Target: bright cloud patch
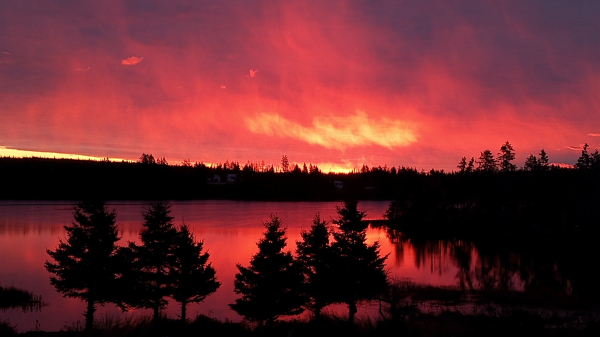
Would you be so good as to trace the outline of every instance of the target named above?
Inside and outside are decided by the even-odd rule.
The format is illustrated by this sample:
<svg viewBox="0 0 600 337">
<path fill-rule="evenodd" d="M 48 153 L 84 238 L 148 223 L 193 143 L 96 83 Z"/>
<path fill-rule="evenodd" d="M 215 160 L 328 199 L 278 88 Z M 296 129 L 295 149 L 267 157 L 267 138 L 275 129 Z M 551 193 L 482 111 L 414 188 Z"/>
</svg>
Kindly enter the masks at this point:
<svg viewBox="0 0 600 337">
<path fill-rule="evenodd" d="M 364 112 L 358 111 L 355 115 L 346 117 L 335 117 L 331 118 L 319 117 L 314 118 L 311 127 L 306 127 L 282 117 L 277 114 L 261 113 L 254 117 L 244 119 L 250 131 L 254 133 L 275 136 L 295 138 L 311 144 L 320 145 L 326 148 L 342 150 L 349 147 L 376 145 L 388 148 L 406 146 L 416 141 L 416 134 L 410 124 L 397 120 L 383 119 L 377 122 L 372 120 Z"/>
<path fill-rule="evenodd" d="M 248 76 L 252 78 L 255 77 L 255 76 L 258 71 L 258 69 L 254 70 L 250 69 L 249 72 Z"/>
<path fill-rule="evenodd" d="M 137 58 L 139 57 L 134 56 L 130 56 L 132 57 L 127 58 L 123 60 L 122 60 L 121 64 L 126 65 L 134 65 L 140 63 L 143 59 L 143 57 Z"/>
<path fill-rule="evenodd" d="M 588 133 L 588 136 L 596 137 L 600 137 L 600 133 Z"/>
</svg>

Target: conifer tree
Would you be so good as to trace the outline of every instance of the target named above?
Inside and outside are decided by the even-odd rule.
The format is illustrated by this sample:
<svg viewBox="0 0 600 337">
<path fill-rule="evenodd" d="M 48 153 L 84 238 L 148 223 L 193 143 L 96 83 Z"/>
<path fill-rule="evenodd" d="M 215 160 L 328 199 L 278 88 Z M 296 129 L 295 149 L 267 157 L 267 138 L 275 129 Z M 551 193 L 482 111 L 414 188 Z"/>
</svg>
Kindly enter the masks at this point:
<svg viewBox="0 0 600 337">
<path fill-rule="evenodd" d="M 335 263 L 334 253 L 329 240 L 330 232 L 326 221 L 322 221 L 318 213 L 314 219 L 310 231 L 304 231 L 301 233 L 302 241 L 297 242 L 296 254 L 299 262 L 301 262 L 306 281 L 304 290 L 309 300 L 306 305 L 313 313 L 315 318 L 319 318 L 322 309 L 326 306 L 335 302 L 335 296 L 333 296 L 333 289 L 337 286 L 334 282 L 333 268 L 332 264 Z"/>
<path fill-rule="evenodd" d="M 239 271 L 235 276 L 234 285 L 235 293 L 243 295 L 229 306 L 248 321 L 259 322 L 260 324 L 271 323 L 280 316 L 298 314 L 302 312 L 305 299 L 301 292 L 303 277 L 299 264 L 295 261 L 290 253 L 282 251 L 286 245 L 285 229 L 281 228 L 280 218 L 276 216 L 271 216 L 271 220 L 265 225 L 264 237 L 257 244 L 259 249 L 258 253 L 253 256 L 248 267 L 237 265 Z"/>
<path fill-rule="evenodd" d="M 467 164 L 466 157 L 462 157 L 462 158 L 457 167 L 458 168 L 460 173 L 464 173 L 466 170 Z"/>
<path fill-rule="evenodd" d="M 132 276 L 135 289 L 132 293 L 128 306 L 153 309 L 153 318 L 155 322 L 159 319 L 160 310 L 167 305 L 166 297 L 171 295 L 174 284 L 173 273 L 171 269 L 175 262 L 174 253 L 178 235 L 177 231 L 172 222 L 173 218 L 170 214 L 170 205 L 165 202 L 151 203 L 142 214 L 144 218 L 144 228 L 140 234 L 142 245 L 130 243 L 129 247 L 130 255 L 133 259 L 131 269 Z"/>
<path fill-rule="evenodd" d="M 46 261 L 45 268 L 52 274 L 51 283 L 56 289 L 67 297 L 79 298 L 87 302 L 85 330 L 93 329 L 94 313 L 96 309 L 96 305 L 114 301 L 115 284 L 118 276 L 116 251 L 117 253 L 118 229 L 115 223 L 116 219 L 116 212 L 107 210 L 103 202 L 82 202 L 77 204 L 73 213 L 74 219 L 72 226 L 65 226 L 67 237 L 66 241 L 60 241 L 56 251 L 47 250 L 48 254 L 54 259 L 55 263 Z"/>
<path fill-rule="evenodd" d="M 529 155 L 526 160 L 524 166 L 524 170 L 527 171 L 537 171 L 540 167 L 540 165 L 537 159 L 534 155 Z"/>
<path fill-rule="evenodd" d="M 516 165 L 511 162 L 515 157 L 514 149 L 507 139 L 507 141 L 501 147 L 499 155 L 498 164 L 501 171 L 504 172 L 515 171 Z"/>
<path fill-rule="evenodd" d="M 549 167 L 549 160 L 547 155 L 544 149 L 542 149 L 539 154 L 540 156 L 539 161 L 538 159 L 538 164 L 542 170 L 547 170 Z"/>
<path fill-rule="evenodd" d="M 590 146 L 586 143 L 585 143 L 582 149 L 581 155 L 578 159 L 577 163 L 575 165 L 576 168 L 582 169 L 586 169 L 590 168 L 591 164 L 591 158 L 588 152 L 588 147 Z"/>
<path fill-rule="evenodd" d="M 184 224 L 178 231 L 173 253 L 174 257 L 173 263 L 170 269 L 173 279 L 174 284 L 172 294 L 173 299 L 181 304 L 181 321 L 186 322 L 186 307 L 188 303 L 195 303 L 202 302 L 209 295 L 213 293 L 219 288 L 220 284 L 216 278 L 216 271 L 208 261 L 209 256 L 208 252 L 202 252 L 203 246 L 203 242 L 195 242 L 194 236 Z"/>
<path fill-rule="evenodd" d="M 334 272 L 336 284 L 335 293 L 337 301 L 348 305 L 349 311 L 349 322 L 353 323 L 359 301 L 372 299 L 387 287 L 387 277 L 384 269 L 387 256 L 381 257 L 379 253 L 379 241 L 367 246 L 366 239 L 366 230 L 367 226 L 362 220 L 365 216 L 364 212 L 357 210 L 357 201 L 345 201 L 342 207 L 337 206 L 338 218 L 332 221 L 339 227 L 337 231 L 333 232 L 334 241 L 332 247 L 335 255 Z"/>
<path fill-rule="evenodd" d="M 480 161 L 477 161 L 478 166 L 477 169 L 478 171 L 489 172 L 494 172 L 496 169 L 496 162 L 491 151 L 489 150 L 484 150 L 481 154 L 479 160 Z"/>
</svg>

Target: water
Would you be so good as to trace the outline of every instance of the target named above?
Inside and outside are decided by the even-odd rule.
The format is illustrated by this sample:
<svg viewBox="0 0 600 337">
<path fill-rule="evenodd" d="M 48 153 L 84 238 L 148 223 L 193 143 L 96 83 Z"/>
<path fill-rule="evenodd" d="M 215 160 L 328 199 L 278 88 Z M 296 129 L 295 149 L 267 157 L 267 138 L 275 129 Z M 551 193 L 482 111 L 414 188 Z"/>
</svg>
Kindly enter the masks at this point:
<svg viewBox="0 0 600 337">
<path fill-rule="evenodd" d="M 256 242 L 261 238 L 264 230 L 263 224 L 272 213 L 278 215 L 287 229 L 288 249 L 293 251 L 302 229 L 309 229 L 316 213 L 320 213 L 322 219 L 330 220 L 337 217 L 336 207 L 340 202 L 254 202 L 232 201 L 194 201 L 190 202 L 173 202 L 171 215 L 175 217 L 175 224 L 185 223 L 190 227 L 198 240 L 203 240 L 221 285 L 217 292 L 211 295 L 202 303 L 188 305 L 188 317 L 203 314 L 223 320 L 238 321 L 242 318 L 229 308 L 228 304 L 233 303 L 237 296 L 233 293 L 233 279 L 237 271 L 236 262 L 247 266 L 252 255 L 257 252 Z M 61 239 L 65 239 L 64 226 L 72 223 L 73 202 L 18 202 L 2 201 L 0 205 L 0 286 L 14 286 L 41 295 L 46 305 L 40 311 L 24 312 L 19 309 L 9 309 L 0 313 L 0 320 L 8 319 L 22 332 L 36 329 L 54 331 L 83 322 L 84 303 L 78 299 L 64 298 L 49 283 L 49 274 L 44 267 L 44 262 L 49 259 L 45 249 L 55 250 Z M 386 270 L 390 278 L 410 280 L 417 283 L 448 286 L 456 285 L 468 288 L 481 288 L 490 287 L 523 290 L 528 286 L 518 269 L 509 268 L 500 260 L 481 255 L 474 246 L 459 242 L 434 242 L 414 243 L 397 233 L 384 229 L 369 227 L 367 234 L 369 244 L 379 239 L 382 254 L 389 254 Z M 122 246 L 130 241 L 139 242 L 138 235 L 142 227 L 142 211 L 147 204 L 141 202 L 108 203 L 109 209 L 116 209 Z M 151 315 L 150 310 L 135 310 L 124 314 L 113 305 L 107 304 L 96 312 L 95 318 Z M 390 203 L 375 201 L 359 202 L 359 208 L 367 213 L 367 219 L 380 219 Z M 179 311 L 177 303 L 171 302 L 166 312 L 169 317 L 176 318 Z M 361 305 L 357 317 L 373 314 L 373 310 L 367 305 Z M 336 305 L 328 310 L 346 314 L 345 308 Z M 511 267 L 518 266 L 517 260 Z"/>
</svg>

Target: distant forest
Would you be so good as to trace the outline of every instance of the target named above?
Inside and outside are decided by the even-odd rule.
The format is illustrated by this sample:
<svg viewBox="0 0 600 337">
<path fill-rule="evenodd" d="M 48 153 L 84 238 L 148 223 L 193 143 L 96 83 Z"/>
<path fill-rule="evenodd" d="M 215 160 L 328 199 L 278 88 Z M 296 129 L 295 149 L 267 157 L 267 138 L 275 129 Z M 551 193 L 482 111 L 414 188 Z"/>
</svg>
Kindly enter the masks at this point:
<svg viewBox="0 0 600 337">
<path fill-rule="evenodd" d="M 543 149 L 538 156 L 530 155 L 520 169 L 514 162 L 514 150 L 507 140 L 495 157 L 490 150 L 482 151 L 479 158 L 457 160 L 457 170 L 452 172 L 440 170 L 422 171 L 406 167 L 364 166 L 352 173 L 322 173 L 316 165 L 291 165 L 285 155 L 277 166 L 249 162 L 243 165 L 237 162 L 209 165 L 187 161 L 174 165 L 161 158 L 156 159 L 150 154 L 142 154 L 137 162 L 118 162 L 62 159 L 26 158 L 0 158 L 0 173 L 3 178 L 0 190 L 0 200 L 81 200 L 90 198 L 104 200 L 181 200 L 204 199 L 308 201 L 317 200 L 396 200 L 398 212 L 414 204 L 441 209 L 469 207 L 484 200 L 517 205 L 543 203 L 555 206 L 552 211 L 557 212 L 569 204 L 570 212 L 591 212 L 597 203 L 600 190 L 600 156 L 597 151 L 589 154 L 587 143 L 573 168 L 563 168 L 551 165 Z M 578 216 L 568 213 L 552 215 L 561 218 Z"/>
</svg>

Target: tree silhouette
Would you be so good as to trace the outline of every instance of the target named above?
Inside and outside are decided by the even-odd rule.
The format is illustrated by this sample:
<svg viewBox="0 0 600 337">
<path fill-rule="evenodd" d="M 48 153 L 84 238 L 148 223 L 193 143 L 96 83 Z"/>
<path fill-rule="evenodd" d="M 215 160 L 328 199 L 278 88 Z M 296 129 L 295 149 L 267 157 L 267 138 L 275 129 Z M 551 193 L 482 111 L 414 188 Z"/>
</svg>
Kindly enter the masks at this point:
<svg viewBox="0 0 600 337">
<path fill-rule="evenodd" d="M 338 302 L 347 304 L 349 309 L 349 322 L 353 323 L 359 301 L 372 299 L 387 286 L 387 277 L 384 269 L 387 256 L 381 257 L 379 253 L 379 241 L 367 246 L 366 239 L 366 231 L 367 225 L 361 220 L 366 216 L 364 212 L 357 210 L 357 201 L 345 201 L 342 207 L 337 206 L 338 218 L 332 221 L 339 227 L 337 231 L 333 232 L 334 241 L 331 246 L 335 254 L 334 273 L 337 287 L 333 291 Z"/>
<path fill-rule="evenodd" d="M 527 158 L 524 165 L 524 170 L 527 171 L 535 171 L 540 169 L 540 165 L 536 157 L 535 156 L 530 154 Z"/>
<path fill-rule="evenodd" d="M 462 158 L 457 167 L 458 168 L 460 173 L 464 173 L 466 170 L 467 164 L 466 157 L 462 157 Z"/>
<path fill-rule="evenodd" d="M 66 242 L 61 240 L 56 251 L 46 250 L 56 263 L 46 261 L 45 268 L 54 275 L 50 279 L 53 286 L 67 297 L 79 298 L 87 302 L 85 330 L 93 329 L 93 319 L 96 305 L 114 301 L 114 295 L 115 285 L 118 275 L 117 267 L 118 265 L 116 253 L 117 249 L 116 243 L 119 239 L 118 234 L 118 229 L 115 223 L 116 219 L 116 211 L 108 211 L 103 202 L 81 202 L 76 205 L 73 213 L 74 219 L 72 226 L 63 226 L 67 234 Z"/>
<path fill-rule="evenodd" d="M 549 167 L 549 160 L 547 155 L 544 149 L 542 149 L 539 154 L 540 156 L 539 161 L 538 159 L 538 164 L 542 170 L 547 170 Z"/>
<path fill-rule="evenodd" d="M 469 173 L 473 172 L 474 168 L 474 158 L 472 157 L 469 161 L 466 168 L 466 172 Z"/>
<path fill-rule="evenodd" d="M 230 307 L 247 320 L 262 323 L 271 323 L 281 315 L 294 315 L 302 312 L 305 299 L 301 292 L 303 277 L 300 267 L 289 252 L 282 252 L 286 244 L 285 229 L 281 228 L 280 218 L 272 215 L 270 221 L 265 224 L 266 230 L 262 239 L 258 243 L 259 252 L 253 256 L 248 267 L 237 264 L 238 272 L 235 276 L 234 286 L 236 295 L 241 293 L 242 297 L 237 299 Z"/>
<path fill-rule="evenodd" d="M 582 169 L 586 169 L 590 168 L 591 164 L 591 158 L 587 150 L 589 146 L 587 143 L 585 143 L 582 150 L 581 155 L 578 159 L 576 164 L 575 165 L 576 168 Z"/>
<path fill-rule="evenodd" d="M 322 221 L 318 213 L 314 219 L 310 231 L 304 231 L 301 233 L 302 241 L 297 242 L 296 254 L 298 259 L 302 264 L 306 282 L 305 287 L 305 292 L 310 301 L 307 304 L 308 308 L 312 311 L 316 319 L 320 317 L 321 310 L 326 306 L 335 302 L 336 300 L 332 290 L 336 287 L 334 280 L 333 269 L 332 264 L 335 263 L 334 253 L 329 241 L 330 232 L 326 221 Z"/>
<path fill-rule="evenodd" d="M 129 248 L 133 259 L 131 268 L 136 284 L 136 290 L 129 301 L 129 305 L 134 307 L 149 308 L 153 310 L 153 318 L 155 322 L 159 319 L 160 309 L 164 308 L 167 304 L 165 297 L 171 295 L 174 284 L 173 273 L 171 269 L 175 262 L 174 251 L 178 237 L 178 233 L 172 222 L 173 218 L 170 214 L 170 205 L 165 202 L 150 203 L 142 214 L 144 218 L 144 229 L 140 232 L 141 245 L 130 243 Z"/>
<path fill-rule="evenodd" d="M 147 154 L 143 153 L 138 160 L 139 163 L 146 164 L 156 164 L 155 158 L 154 158 L 152 154 Z"/>
<path fill-rule="evenodd" d="M 286 173 L 290 171 L 289 168 L 289 161 L 286 155 L 283 155 L 281 160 L 281 164 L 282 172 Z"/>
<path fill-rule="evenodd" d="M 512 162 L 515 157 L 514 149 L 508 140 L 501 146 L 498 160 L 498 164 L 500 171 L 504 172 L 515 171 L 516 167 Z"/>
<path fill-rule="evenodd" d="M 478 171 L 489 172 L 494 172 L 496 169 L 496 162 L 491 151 L 489 150 L 484 150 L 481 154 L 478 161 L 477 162 L 478 166 L 477 169 Z"/>
<path fill-rule="evenodd" d="M 195 242 L 194 236 L 186 225 L 184 225 L 178 229 L 178 233 L 173 251 L 174 259 L 170 269 L 173 279 L 174 285 L 172 293 L 172 297 L 181 304 L 181 320 L 186 322 L 186 305 L 189 303 L 195 303 L 202 302 L 209 295 L 213 293 L 219 288 L 220 284 L 216 278 L 216 271 L 208 261 L 209 256 L 208 252 L 202 252 L 203 242 Z"/>
</svg>

